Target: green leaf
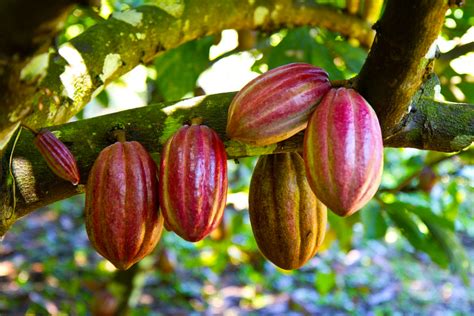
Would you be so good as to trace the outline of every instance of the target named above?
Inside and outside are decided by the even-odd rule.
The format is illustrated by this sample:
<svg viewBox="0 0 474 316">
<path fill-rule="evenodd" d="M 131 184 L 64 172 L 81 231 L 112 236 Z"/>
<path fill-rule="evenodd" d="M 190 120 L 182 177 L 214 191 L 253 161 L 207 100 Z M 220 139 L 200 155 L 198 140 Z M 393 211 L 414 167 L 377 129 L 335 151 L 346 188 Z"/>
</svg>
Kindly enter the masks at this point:
<svg viewBox="0 0 474 316">
<path fill-rule="evenodd" d="M 328 38 L 325 42 L 326 46 L 334 53 L 332 54 L 342 58 L 348 70 L 354 74 L 359 73 L 362 67 L 367 56 L 367 51 L 366 51 L 360 47 L 356 47 L 352 45 L 346 41 L 340 40 L 335 39 L 337 38 Z"/>
<path fill-rule="evenodd" d="M 396 203 L 386 204 L 386 211 L 390 218 L 414 248 L 421 250 L 425 249 L 425 237 L 419 228 L 417 224 L 406 210 L 404 203 L 394 202 Z"/>
<path fill-rule="evenodd" d="M 471 147 L 467 150 L 457 155 L 463 163 L 470 165 L 474 165 L 474 147 L 472 144 Z"/>
<path fill-rule="evenodd" d="M 333 62 L 334 58 L 333 54 L 329 50 L 324 44 L 320 44 L 314 41 L 313 46 L 311 52 L 311 63 L 322 68 L 327 71 L 328 75 L 331 80 L 339 80 L 346 79 L 344 75 Z"/>
<path fill-rule="evenodd" d="M 268 59 L 268 64 L 269 68 L 273 68 L 290 63 L 297 62 L 306 62 L 322 68 L 326 70 L 332 80 L 339 79 L 344 79 L 344 75 L 342 73 L 336 66 L 333 61 L 333 57 L 325 45 L 319 43 L 311 36 L 309 28 L 305 27 L 289 30 L 284 39 L 274 48 L 269 52 Z"/>
<path fill-rule="evenodd" d="M 157 73 L 156 85 L 166 101 L 174 100 L 178 100 L 187 94 L 193 91 L 196 85 L 196 82 L 200 74 L 209 67 L 209 49 L 213 43 L 213 38 L 211 36 L 189 42 L 166 52 L 160 56 L 155 61 L 155 66 Z"/>
<path fill-rule="evenodd" d="M 458 274 L 462 279 L 467 286 L 469 282 L 470 262 L 465 250 L 461 243 L 453 232 L 445 229 L 437 222 L 433 221 L 431 217 L 427 217 L 423 219 L 430 232 L 434 241 L 437 242 L 447 255 L 449 259 L 449 265 L 452 271 Z"/>
<path fill-rule="evenodd" d="M 361 220 L 364 227 L 364 234 L 365 238 L 370 239 L 380 239 L 384 237 L 386 233 L 387 229 L 387 224 L 382 212 L 378 203 L 371 201 L 368 205 L 364 207 L 364 209 L 360 211 Z"/>
<path fill-rule="evenodd" d="M 329 293 L 336 285 L 336 277 L 335 273 L 331 272 L 323 272 L 319 271 L 316 273 L 315 280 L 315 286 L 320 295 L 325 295 Z"/>
<path fill-rule="evenodd" d="M 347 218 L 343 218 L 336 215 L 332 212 L 328 210 L 328 218 L 329 224 L 331 229 L 335 231 L 337 239 L 339 243 L 340 248 L 347 251 L 351 248 L 352 244 L 352 239 L 353 231 L 352 227 L 354 223 Z M 349 218 L 358 218 L 353 215 Z"/>
<path fill-rule="evenodd" d="M 390 217 L 397 225 L 400 230 L 407 239 L 417 250 L 422 251 L 429 255 L 431 259 L 441 267 L 448 267 L 449 259 L 446 253 L 432 238 L 424 224 L 419 219 L 406 210 L 411 206 L 408 203 L 397 202 L 387 205 L 387 210 Z"/>
<path fill-rule="evenodd" d="M 405 206 L 408 211 L 416 215 L 421 219 L 424 221 L 427 220 L 436 224 L 444 229 L 451 230 L 449 231 L 454 231 L 454 222 L 450 220 L 440 216 L 438 216 L 432 212 L 430 208 L 418 206 L 410 205 L 406 204 Z"/>
</svg>

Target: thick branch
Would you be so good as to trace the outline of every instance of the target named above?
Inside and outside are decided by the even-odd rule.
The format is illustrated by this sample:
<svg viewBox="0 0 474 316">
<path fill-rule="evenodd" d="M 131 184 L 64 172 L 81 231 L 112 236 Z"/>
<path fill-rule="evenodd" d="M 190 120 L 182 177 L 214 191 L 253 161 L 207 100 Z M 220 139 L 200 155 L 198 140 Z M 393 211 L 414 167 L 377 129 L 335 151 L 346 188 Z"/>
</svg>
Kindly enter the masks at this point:
<svg viewBox="0 0 474 316">
<path fill-rule="evenodd" d="M 455 47 L 449 51 L 442 53 L 439 57 L 439 61 L 448 62 L 459 57 L 474 51 L 474 41 L 465 44 L 459 45 Z"/>
<path fill-rule="evenodd" d="M 449 7 L 447 2 L 443 0 L 421 0 L 417 1 L 405 0 L 389 0 L 387 4 L 382 17 L 375 26 L 377 33 L 373 46 L 355 84 L 356 89 L 365 97 L 374 108 L 379 118 L 385 138 L 396 132 L 400 122 L 407 112 L 412 98 L 422 83 L 429 61 L 426 56 L 430 47 L 438 35 L 443 24 L 446 11 Z"/>
<path fill-rule="evenodd" d="M 470 145 L 474 140 L 474 106 L 469 104 L 449 103 L 438 102 L 428 99 L 422 99 L 417 103 L 412 106 L 410 112 L 404 119 L 403 128 L 384 141 L 385 145 L 392 147 L 409 147 L 421 149 L 448 152 L 458 151 Z"/>
<path fill-rule="evenodd" d="M 4 99 L 0 100 L 0 149 L 12 128 L 21 120 L 33 127 L 47 126 L 64 123 L 81 109 L 104 85 L 129 71 L 139 64 L 149 62 L 159 53 L 188 41 L 219 32 L 225 29 L 253 29 L 276 30 L 285 27 L 305 25 L 320 26 L 358 39 L 366 45 L 370 45 L 374 35 L 368 23 L 359 18 L 347 15 L 329 6 L 314 5 L 314 1 L 297 0 L 270 0 L 248 1 L 232 0 L 212 1 L 190 0 L 174 6 L 167 6 L 162 9 L 152 6 L 144 6 L 125 12 L 114 14 L 111 18 L 92 27 L 63 47 L 57 52 L 50 55 L 48 69 L 26 68 L 12 79 L 15 84 L 13 90 L 6 91 L 12 96 L 13 112 L 11 107 L 1 106 Z M 18 91 L 26 91 L 18 97 Z"/>
<path fill-rule="evenodd" d="M 225 133 L 227 109 L 235 93 L 222 94 L 198 97 L 192 99 L 149 106 L 71 123 L 51 128 L 76 156 L 81 174 L 81 185 L 75 187 L 53 175 L 34 146 L 32 132 L 23 131 L 14 152 L 13 169 L 17 185 L 17 207 L 15 213 L 8 219 L 12 204 L 11 195 L 11 186 L 9 185 L 8 166 L 9 155 L 4 156 L 1 165 L 2 169 L 0 187 L 2 188 L 0 206 L 0 235 L 4 234 L 10 225 L 19 218 L 38 208 L 73 195 L 83 192 L 88 173 L 95 159 L 101 150 L 113 142 L 113 138 L 109 134 L 112 129 L 118 125 L 125 127 L 128 139 L 140 141 L 152 154 L 157 162 L 162 144 L 183 124 L 196 117 L 203 117 L 205 124 L 216 130 L 225 143 L 229 159 L 235 158 L 292 151 L 300 151 L 302 147 L 303 132 L 283 142 L 263 147 L 248 146 L 238 142 L 229 140 Z M 432 103 L 422 103 L 416 105 L 417 111 L 409 115 L 410 123 L 406 133 L 400 133 L 395 140 L 390 139 L 386 146 L 399 146 L 420 148 L 417 140 L 422 131 L 429 129 L 431 136 L 422 139 L 423 148 L 438 150 L 458 151 L 464 148 L 474 138 L 473 105 L 437 105 L 432 109 Z M 460 139 L 454 140 L 449 130 L 454 130 L 457 135 L 465 135 Z M 425 113 L 424 119 L 418 119 L 420 113 Z M 444 111 L 442 114 L 436 115 L 437 111 Z M 437 130 L 441 131 L 439 135 L 435 134 Z"/>
<path fill-rule="evenodd" d="M 2 147 L 2 142 L 8 139 L 8 135 L 16 126 L 17 121 L 29 113 L 29 108 L 22 104 L 22 100 L 30 98 L 37 91 L 33 85 L 25 85 L 19 80 L 22 70 L 33 55 L 47 51 L 62 26 L 69 12 L 77 1 L 69 0 L 47 0 L 43 1 L 29 0 L 5 0 L 0 2 L 0 49 L 0 151 Z"/>
<path fill-rule="evenodd" d="M 75 4 L 81 1 L 69 0 L 46 0 L 42 1 L 32 0 L 5 0 L 0 2 L 0 29 L 3 30 L 0 34 L 0 60 L 8 60 L 15 56 L 20 59 L 31 56 L 41 49 L 47 49 L 62 26 L 68 14 Z"/>
</svg>

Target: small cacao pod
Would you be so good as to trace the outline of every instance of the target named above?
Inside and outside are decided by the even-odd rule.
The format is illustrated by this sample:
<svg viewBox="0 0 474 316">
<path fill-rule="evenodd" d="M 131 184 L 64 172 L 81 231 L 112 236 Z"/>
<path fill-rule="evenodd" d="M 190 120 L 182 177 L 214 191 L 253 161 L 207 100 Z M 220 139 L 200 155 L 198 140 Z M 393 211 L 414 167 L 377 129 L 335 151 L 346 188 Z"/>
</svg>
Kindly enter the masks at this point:
<svg viewBox="0 0 474 316">
<path fill-rule="evenodd" d="M 422 170 L 419 175 L 419 182 L 418 187 L 423 191 L 427 193 L 430 193 L 437 181 L 437 176 L 431 167 L 427 166 L 425 166 Z"/>
<path fill-rule="evenodd" d="M 119 301 L 109 290 L 105 289 L 101 289 L 94 293 L 93 294 L 92 302 L 91 311 L 92 316 L 110 316 L 117 315 L 117 311 L 119 307 Z"/>
<path fill-rule="evenodd" d="M 226 202 L 227 188 L 227 159 L 224 146 L 216 132 L 204 125 L 184 125 L 164 145 L 161 158 L 159 189 L 160 204 L 165 221 L 165 227 L 188 241 L 194 242 L 202 239 L 218 226 L 222 218 Z"/>
<path fill-rule="evenodd" d="M 298 153 L 286 153 L 265 156 L 260 157 L 254 170 L 251 181 L 249 195 L 249 214 L 252 228 L 258 247 L 266 258 L 279 267 L 287 270 L 299 268 L 315 255 L 324 238 L 327 222 L 327 207 L 318 200 L 310 188 L 305 175 L 304 161 Z"/>
<path fill-rule="evenodd" d="M 176 263 L 174 258 L 169 255 L 168 251 L 164 248 L 158 253 L 158 258 L 155 264 L 155 266 L 161 273 L 165 274 L 169 274 L 174 272 L 175 270 Z"/>
<path fill-rule="evenodd" d="M 339 88 L 330 91 L 323 99 L 312 115 L 305 133 L 304 144 L 304 157 L 308 181 L 315 194 L 327 207 L 340 216 L 349 216 L 364 206 L 374 195 L 380 184 L 383 167 L 383 142 L 379 123 L 376 114 L 366 100 L 353 89 Z"/>
<path fill-rule="evenodd" d="M 250 81 L 233 99 L 228 110 L 227 134 L 230 138 L 254 145 L 267 145 L 287 139 L 305 128 L 311 114 L 321 99 L 331 88 L 327 73 L 323 69 L 304 63 L 293 63 L 273 69 Z"/>
<path fill-rule="evenodd" d="M 87 233 L 90 241 L 97 252 L 114 264 L 118 269 L 125 270 L 153 251 L 161 236 L 163 225 L 163 218 L 159 210 L 158 197 L 157 170 L 156 165 L 147 151 L 140 143 L 133 141 L 128 142 L 124 141 L 115 143 L 102 150 L 95 162 L 90 172 L 87 184 L 85 206 L 85 221 Z"/>
<path fill-rule="evenodd" d="M 51 132 L 47 129 L 43 129 L 35 135 L 34 143 L 36 147 L 45 160 L 48 166 L 57 176 L 70 182 L 74 185 L 78 184 L 80 180 L 80 175 L 75 158 L 68 148 Z"/>
</svg>

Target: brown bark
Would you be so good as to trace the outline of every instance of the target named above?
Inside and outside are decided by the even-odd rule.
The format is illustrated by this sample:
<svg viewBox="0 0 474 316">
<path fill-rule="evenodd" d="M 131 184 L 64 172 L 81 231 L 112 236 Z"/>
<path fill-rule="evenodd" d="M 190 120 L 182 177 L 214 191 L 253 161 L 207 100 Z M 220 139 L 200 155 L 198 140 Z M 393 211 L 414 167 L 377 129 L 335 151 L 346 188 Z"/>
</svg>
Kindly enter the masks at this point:
<svg viewBox="0 0 474 316">
<path fill-rule="evenodd" d="M 49 169 L 32 144 L 34 135 L 26 129 L 22 132 L 14 151 L 13 160 L 13 171 L 16 181 L 17 193 L 15 211 L 12 215 L 13 204 L 9 173 L 8 159 L 3 159 L 2 163 L 3 171 L 0 175 L 0 198 L 0 235 L 4 234 L 10 225 L 18 219 L 40 207 L 82 192 L 90 169 L 99 152 L 116 140 L 110 133 L 118 126 L 125 128 L 128 139 L 140 141 L 158 163 L 162 144 L 182 125 L 197 117 L 203 118 L 203 123 L 214 129 L 224 142 L 229 159 L 284 152 L 302 151 L 303 133 L 298 134 L 288 140 L 272 145 L 261 147 L 249 146 L 229 139 L 225 133 L 227 109 L 235 93 L 226 93 L 199 97 L 182 101 L 164 103 L 116 113 L 95 118 L 74 122 L 51 128 L 76 157 L 81 175 L 81 184 L 77 187 L 55 176 Z M 459 151 L 474 141 L 474 105 L 434 103 L 440 109 L 446 110 L 438 115 L 432 112 L 434 108 L 427 99 L 423 99 L 413 112 L 408 117 L 410 122 L 402 133 L 398 134 L 397 138 L 386 140 L 385 146 L 397 146 L 450 151 Z M 430 129 L 451 122 L 451 128 L 442 129 L 440 134 L 432 134 L 439 129 Z M 455 118 L 464 118 L 465 124 L 459 124 L 464 120 Z"/>
<path fill-rule="evenodd" d="M 368 101 L 373 107 L 378 115 L 384 137 L 388 137 L 402 127 L 400 122 L 407 113 L 412 98 L 423 82 L 425 73 L 429 72 L 429 58 L 425 58 L 429 49 L 437 37 L 444 22 L 445 13 L 449 7 L 445 0 L 422 0 L 418 1 L 404 0 L 388 0 L 384 13 L 378 23 L 374 26 L 377 32 L 373 45 L 364 65 L 355 82 L 355 87 Z"/>
<path fill-rule="evenodd" d="M 257 2 L 235 0 L 213 1 L 191 0 L 182 3 L 174 9 L 145 6 L 127 12 L 114 14 L 111 18 L 90 28 L 70 42 L 66 53 L 52 53 L 49 57 L 49 63 L 43 74 L 30 78 L 22 78 L 21 74 L 29 58 L 24 58 L 18 63 L 5 62 L 0 80 L 0 87 L 3 97 L 0 101 L 0 150 L 13 129 L 22 121 L 35 128 L 64 123 L 85 106 L 93 94 L 108 83 L 126 73 L 139 64 L 151 62 L 157 54 L 186 42 L 206 35 L 218 33 L 225 29 L 261 29 L 267 31 L 302 25 L 320 26 L 356 38 L 367 47 L 375 36 L 368 23 L 359 18 L 347 15 L 332 7 L 317 5 L 313 1 L 273 0 L 264 0 Z M 59 19 L 70 7 L 67 0 L 57 2 L 66 6 L 62 9 L 52 10 L 51 17 Z M 52 35 L 39 37 L 52 40 Z M 53 23 L 56 28 L 61 23 Z M 17 3 L 13 0 L 8 0 L 9 3 Z M 36 1 L 38 6 L 44 2 Z M 6 29 L 13 27 L 8 23 Z M 24 53 L 31 53 L 31 48 Z"/>
</svg>

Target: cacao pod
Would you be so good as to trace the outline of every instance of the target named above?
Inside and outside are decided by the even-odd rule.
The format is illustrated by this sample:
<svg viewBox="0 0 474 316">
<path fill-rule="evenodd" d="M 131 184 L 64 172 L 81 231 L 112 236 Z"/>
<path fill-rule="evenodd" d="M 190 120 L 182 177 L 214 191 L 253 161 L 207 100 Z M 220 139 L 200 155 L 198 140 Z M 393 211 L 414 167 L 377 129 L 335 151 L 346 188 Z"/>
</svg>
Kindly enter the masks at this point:
<svg viewBox="0 0 474 316">
<path fill-rule="evenodd" d="M 163 248 L 158 254 L 158 258 L 155 264 L 155 266 L 161 273 L 166 274 L 170 274 L 174 272 L 176 264 L 175 259 L 170 256 L 165 248 Z"/>
<path fill-rule="evenodd" d="M 160 203 L 165 222 L 165 227 L 188 241 L 194 242 L 202 239 L 218 226 L 222 218 L 226 202 L 227 188 L 227 159 L 224 146 L 216 132 L 204 125 L 184 125 L 164 145 L 161 158 L 159 189 Z"/>
<path fill-rule="evenodd" d="M 304 144 L 304 157 L 308 181 L 315 194 L 327 207 L 340 216 L 349 216 L 364 206 L 374 195 L 380 184 L 383 166 L 383 142 L 379 122 L 374 111 L 364 98 L 353 89 L 339 88 L 330 91 L 323 99 L 312 115 L 305 133 Z"/>
<path fill-rule="evenodd" d="M 109 290 L 105 289 L 101 289 L 93 294 L 92 302 L 91 311 L 92 316 L 112 316 L 117 315 L 117 311 L 119 307 L 119 301 Z"/>
<path fill-rule="evenodd" d="M 80 180 L 80 175 L 75 158 L 69 150 L 53 133 L 46 129 L 43 129 L 36 134 L 34 141 L 36 147 L 46 162 L 48 166 L 57 176 L 70 182 L 74 185 L 78 184 Z"/>
<path fill-rule="evenodd" d="M 233 99 L 228 110 L 227 133 L 230 138 L 254 145 L 267 145 L 287 139 L 306 127 L 310 115 L 322 98 L 331 88 L 327 73 L 322 69 L 305 63 L 293 63 L 273 69 L 250 81 Z"/>
<path fill-rule="evenodd" d="M 430 193 L 437 181 L 437 176 L 431 167 L 427 166 L 425 166 L 422 170 L 419 175 L 419 183 L 418 185 L 421 190 L 427 193 Z"/>
<path fill-rule="evenodd" d="M 250 186 L 249 197 L 249 214 L 252 228 L 258 247 L 266 258 L 279 267 L 287 270 L 299 268 L 315 255 L 324 238 L 327 222 L 327 207 L 318 200 L 310 188 L 305 175 L 305 169 L 303 160 L 298 153 L 285 153 L 260 157 L 253 173 Z"/>
<path fill-rule="evenodd" d="M 97 252 L 114 264 L 118 269 L 125 270 L 153 251 L 161 236 L 163 225 L 163 218 L 159 210 L 158 197 L 157 170 L 156 165 L 149 154 L 143 146 L 136 141 L 118 142 L 103 149 L 96 160 L 90 172 L 87 184 L 85 207 L 85 220 L 88 237 L 91 243 Z"/>
</svg>

